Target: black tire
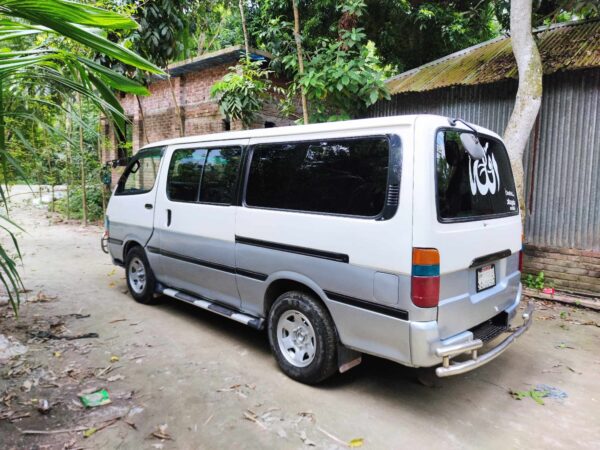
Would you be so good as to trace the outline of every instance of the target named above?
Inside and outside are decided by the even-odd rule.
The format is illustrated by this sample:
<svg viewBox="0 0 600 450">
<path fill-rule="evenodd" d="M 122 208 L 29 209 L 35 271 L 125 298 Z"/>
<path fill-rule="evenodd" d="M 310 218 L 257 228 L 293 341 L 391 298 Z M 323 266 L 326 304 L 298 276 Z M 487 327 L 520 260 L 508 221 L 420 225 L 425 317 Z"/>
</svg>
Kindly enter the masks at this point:
<svg viewBox="0 0 600 450">
<path fill-rule="evenodd" d="M 316 384 L 333 375 L 337 370 L 337 337 L 335 327 L 329 313 L 324 306 L 309 294 L 298 291 L 291 291 L 283 294 L 275 301 L 269 313 L 268 322 L 268 332 L 271 348 L 280 368 L 286 375 L 295 380 L 307 384 Z M 305 330 L 309 336 L 314 334 L 314 339 L 302 338 L 300 351 L 296 352 L 296 345 L 288 340 L 289 344 L 284 343 L 289 335 L 294 343 L 305 333 L 291 335 L 283 328 L 278 330 L 279 320 L 287 314 L 287 318 L 282 319 L 282 327 L 296 327 L 295 330 Z M 299 359 L 305 357 L 305 361 L 297 361 L 293 363 L 288 360 L 296 357 L 297 352 Z M 281 346 L 291 346 L 285 353 Z M 314 347 L 310 347 L 309 341 L 314 342 Z M 305 324 L 307 319 L 312 329 Z M 307 364 L 302 367 L 297 366 L 300 364 Z M 315 354 L 311 359 L 310 353 Z M 307 345 L 310 349 L 306 350 Z"/>
<path fill-rule="evenodd" d="M 144 304 L 155 304 L 159 301 L 155 294 L 156 280 L 147 258 L 144 250 L 140 246 L 136 246 L 129 250 L 126 256 L 126 262 L 125 266 L 126 278 L 129 291 L 133 298 L 138 302 Z M 143 285 L 139 280 L 139 271 L 137 281 L 134 273 L 139 266 L 143 267 L 144 272 L 143 281 Z"/>
</svg>

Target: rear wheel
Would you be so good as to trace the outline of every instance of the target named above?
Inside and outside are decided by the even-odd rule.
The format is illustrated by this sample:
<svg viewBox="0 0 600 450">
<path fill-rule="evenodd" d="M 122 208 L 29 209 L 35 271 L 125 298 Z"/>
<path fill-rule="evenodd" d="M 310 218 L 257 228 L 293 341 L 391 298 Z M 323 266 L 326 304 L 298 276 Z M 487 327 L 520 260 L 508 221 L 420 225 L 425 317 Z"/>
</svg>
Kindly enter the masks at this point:
<svg viewBox="0 0 600 450">
<path fill-rule="evenodd" d="M 131 249 L 127 254 L 126 259 L 126 277 L 129 291 L 134 299 L 139 302 L 145 304 L 153 304 L 157 302 L 154 293 L 156 282 L 155 278 L 144 251 L 141 247 L 137 246 Z"/>
<path fill-rule="evenodd" d="M 334 324 L 328 312 L 322 304 L 306 293 L 297 291 L 283 293 L 274 303 L 269 314 L 268 329 L 271 348 L 282 371 L 291 378 L 304 383 L 313 384 L 320 382 L 334 374 L 337 370 L 337 342 Z"/>
</svg>

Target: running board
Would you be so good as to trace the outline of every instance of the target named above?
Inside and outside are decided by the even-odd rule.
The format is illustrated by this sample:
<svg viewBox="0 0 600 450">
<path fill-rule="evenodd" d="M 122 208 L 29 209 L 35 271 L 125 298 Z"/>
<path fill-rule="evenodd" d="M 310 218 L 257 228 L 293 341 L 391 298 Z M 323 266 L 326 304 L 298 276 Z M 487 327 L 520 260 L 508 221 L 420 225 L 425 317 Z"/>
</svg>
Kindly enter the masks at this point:
<svg viewBox="0 0 600 450">
<path fill-rule="evenodd" d="M 193 296 L 170 288 L 166 288 L 162 290 L 162 294 L 185 302 L 236 321 L 243 324 L 259 330 L 262 330 L 264 326 L 264 319 L 251 316 L 239 312 L 219 304 L 207 300 L 202 298 Z"/>
</svg>

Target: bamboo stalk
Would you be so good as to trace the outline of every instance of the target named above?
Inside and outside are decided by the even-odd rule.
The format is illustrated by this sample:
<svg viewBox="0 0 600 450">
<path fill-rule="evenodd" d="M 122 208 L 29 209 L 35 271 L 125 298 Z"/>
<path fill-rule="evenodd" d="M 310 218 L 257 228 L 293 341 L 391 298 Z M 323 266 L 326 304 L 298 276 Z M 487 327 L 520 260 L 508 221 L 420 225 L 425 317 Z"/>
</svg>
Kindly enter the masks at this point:
<svg viewBox="0 0 600 450">
<path fill-rule="evenodd" d="M 180 137 L 184 137 L 184 121 L 182 115 L 181 110 L 176 97 L 174 88 L 171 79 L 170 74 L 167 79 L 169 84 L 170 89 L 176 112 L 177 115 L 179 120 L 180 136 Z"/>
<path fill-rule="evenodd" d="M 251 60 L 250 59 L 250 56 L 249 41 L 247 29 L 245 16 L 244 11 L 243 0 L 239 0 L 239 7 L 241 16 L 242 28 L 244 37 L 245 51 L 246 55 L 245 56 L 247 61 Z"/>
<path fill-rule="evenodd" d="M 294 19 L 294 36 L 297 50 L 298 66 L 300 76 L 304 75 L 304 68 L 302 48 L 300 32 L 299 15 L 297 0 L 292 0 Z M 307 103 L 305 92 L 303 87 L 301 87 L 301 99 L 303 115 L 304 124 L 308 124 L 309 122 Z"/>
<path fill-rule="evenodd" d="M 97 147 L 98 159 L 100 168 L 102 168 L 103 163 L 102 152 L 102 124 L 100 120 L 98 120 L 98 131 Z M 101 177 L 100 182 L 100 187 L 102 199 L 102 210 L 104 215 L 106 211 L 106 195 L 104 182 Z M 102 170 L 99 171 L 102 173 Z"/>
<path fill-rule="evenodd" d="M 72 156 L 72 151 L 70 142 L 72 134 L 72 111 L 71 106 L 69 103 L 66 121 L 66 131 L 68 139 L 67 144 L 66 167 L 67 172 L 66 177 L 66 198 L 67 220 L 70 220 L 71 216 L 70 201 L 70 189 L 72 182 L 71 172 Z"/>
<path fill-rule="evenodd" d="M 79 140 L 80 162 L 81 187 L 82 189 L 82 211 L 83 215 L 82 220 L 84 226 L 88 226 L 87 207 L 86 180 L 85 162 L 84 145 L 83 122 L 83 110 L 81 96 L 78 92 L 77 97 L 78 104 L 79 114 L 81 121 L 79 128 Z"/>
<path fill-rule="evenodd" d="M 135 95 L 139 108 L 140 115 L 145 142 L 146 144 L 150 144 L 149 143 L 145 121 L 145 118 L 143 109 L 140 97 L 137 95 Z"/>
</svg>

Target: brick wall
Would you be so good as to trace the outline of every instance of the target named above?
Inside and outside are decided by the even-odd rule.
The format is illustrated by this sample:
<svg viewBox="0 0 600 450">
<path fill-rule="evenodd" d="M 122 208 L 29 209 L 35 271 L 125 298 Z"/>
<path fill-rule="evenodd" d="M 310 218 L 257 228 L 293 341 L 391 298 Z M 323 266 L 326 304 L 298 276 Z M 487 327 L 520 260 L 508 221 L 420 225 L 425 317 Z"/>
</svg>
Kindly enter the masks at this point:
<svg viewBox="0 0 600 450">
<path fill-rule="evenodd" d="M 583 250 L 525 245 L 523 273 L 535 275 L 543 270 L 546 280 L 552 281 L 557 289 L 600 296 L 600 252 L 587 251 Z"/>
<path fill-rule="evenodd" d="M 146 97 L 139 97 L 140 102 L 132 95 L 125 95 L 120 99 L 126 114 L 133 121 L 133 149 L 134 153 L 146 144 L 166 139 L 220 132 L 225 131 L 223 119 L 218 109 L 217 103 L 210 98 L 210 90 L 214 82 L 222 78 L 227 72 L 231 64 L 223 64 L 172 78 L 171 83 L 183 120 L 183 128 L 180 122 L 173 99 L 173 94 L 168 80 L 159 80 L 150 84 L 149 89 L 151 95 Z M 292 125 L 294 120 L 281 116 L 274 102 L 266 105 L 264 109 L 257 117 L 251 128 L 263 128 L 266 121 L 272 122 L 279 126 Z M 231 130 L 243 129 L 241 123 L 231 123 Z M 115 151 L 106 151 L 107 159 L 113 159 Z M 117 144 L 112 138 L 112 146 Z"/>
</svg>

